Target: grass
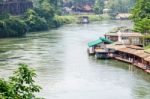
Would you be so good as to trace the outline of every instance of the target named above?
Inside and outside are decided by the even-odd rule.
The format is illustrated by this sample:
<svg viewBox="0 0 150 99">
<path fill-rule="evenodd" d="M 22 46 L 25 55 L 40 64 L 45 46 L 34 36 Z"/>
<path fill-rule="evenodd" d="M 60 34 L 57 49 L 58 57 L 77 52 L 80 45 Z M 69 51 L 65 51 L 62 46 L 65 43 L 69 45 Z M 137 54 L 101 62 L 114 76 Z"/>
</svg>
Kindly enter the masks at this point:
<svg viewBox="0 0 150 99">
<path fill-rule="evenodd" d="M 65 23 L 63 24 L 68 24 L 77 22 L 78 18 L 78 17 L 83 16 L 88 16 L 89 17 L 89 21 L 92 22 L 97 21 L 101 21 L 106 19 L 110 19 L 110 17 L 108 16 L 98 15 L 90 14 L 92 15 L 86 14 L 82 15 L 71 15 L 59 16 L 55 16 L 56 20 L 60 20 L 58 21 Z"/>
<path fill-rule="evenodd" d="M 95 21 L 102 21 L 103 19 L 101 15 L 86 15 L 89 17 L 89 21 L 92 21 L 90 22 Z"/>
<path fill-rule="evenodd" d="M 63 24 L 68 24 L 72 23 L 76 21 L 76 18 L 73 16 L 55 16 L 55 19 L 62 23 Z"/>
</svg>

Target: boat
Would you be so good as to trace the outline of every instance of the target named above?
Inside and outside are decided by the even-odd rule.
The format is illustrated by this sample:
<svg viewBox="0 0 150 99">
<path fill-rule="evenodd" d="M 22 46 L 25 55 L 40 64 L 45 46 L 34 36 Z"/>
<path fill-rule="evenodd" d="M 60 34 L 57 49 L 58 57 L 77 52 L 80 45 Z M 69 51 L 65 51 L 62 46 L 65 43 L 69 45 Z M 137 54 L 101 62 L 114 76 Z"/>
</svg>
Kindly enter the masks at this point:
<svg viewBox="0 0 150 99">
<path fill-rule="evenodd" d="M 80 24 L 88 24 L 89 22 L 89 17 L 87 16 L 80 16 L 79 18 L 78 16 L 77 23 Z"/>
</svg>

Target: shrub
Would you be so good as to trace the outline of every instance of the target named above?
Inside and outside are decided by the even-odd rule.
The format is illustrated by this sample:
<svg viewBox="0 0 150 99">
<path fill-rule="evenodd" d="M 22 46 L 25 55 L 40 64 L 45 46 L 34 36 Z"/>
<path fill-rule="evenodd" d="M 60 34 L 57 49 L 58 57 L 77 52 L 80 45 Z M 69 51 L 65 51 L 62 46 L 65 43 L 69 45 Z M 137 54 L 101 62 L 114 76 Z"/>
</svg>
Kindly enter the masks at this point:
<svg viewBox="0 0 150 99">
<path fill-rule="evenodd" d="M 58 27 L 64 24 L 69 24 L 74 22 L 75 21 L 75 17 L 73 16 L 58 16 L 56 15 L 53 19 L 52 23 L 52 27 Z"/>
<path fill-rule="evenodd" d="M 25 21 L 28 26 L 28 30 L 31 32 L 35 31 L 39 31 L 48 30 L 48 25 L 45 19 L 46 18 L 40 18 L 36 13 L 34 10 L 28 10 L 26 14 Z"/>
<path fill-rule="evenodd" d="M 37 85 L 34 84 L 35 82 L 33 78 L 37 76 L 36 75 L 35 70 L 31 69 L 26 65 L 24 64 L 20 64 L 18 69 L 15 71 L 13 76 L 8 79 L 10 80 L 6 81 L 4 79 L 0 79 L 0 98 L 3 99 L 41 99 L 39 98 L 38 98 L 33 94 L 40 91 L 41 87 Z"/>
<path fill-rule="evenodd" d="M 21 19 L 12 17 L 13 18 L 5 19 L 1 20 L 0 23 L 0 37 L 12 37 L 21 36 L 25 35 L 27 31 L 27 27 L 26 23 L 22 20 Z"/>
</svg>

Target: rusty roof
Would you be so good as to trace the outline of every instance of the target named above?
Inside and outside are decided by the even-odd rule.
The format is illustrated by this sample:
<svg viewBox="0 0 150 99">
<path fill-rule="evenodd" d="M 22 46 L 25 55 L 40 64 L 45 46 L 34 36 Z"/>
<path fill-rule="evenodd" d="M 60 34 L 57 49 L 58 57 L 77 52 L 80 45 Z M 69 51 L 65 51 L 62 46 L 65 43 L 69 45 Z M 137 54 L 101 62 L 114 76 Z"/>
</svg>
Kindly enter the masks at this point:
<svg viewBox="0 0 150 99">
<path fill-rule="evenodd" d="M 127 47 L 124 45 L 118 45 L 110 44 L 105 46 L 108 47 L 106 48 L 117 50 Z"/>
<path fill-rule="evenodd" d="M 139 50 L 143 50 L 145 49 L 139 46 L 131 45 L 127 45 L 127 48 L 135 49 Z"/>
<path fill-rule="evenodd" d="M 107 33 L 103 35 L 107 36 L 118 36 L 118 34 L 116 33 Z"/>
<path fill-rule="evenodd" d="M 140 33 L 134 32 L 121 32 L 117 35 L 121 36 L 134 37 L 141 37 L 144 36 Z"/>
<path fill-rule="evenodd" d="M 146 61 L 150 62 L 150 53 L 146 52 L 145 52 L 143 48 L 138 46 L 132 45 L 124 46 L 126 45 L 119 45 L 112 43 L 114 44 L 110 44 L 106 45 L 106 47 L 112 49 L 126 53 L 134 55 L 144 59 Z"/>
<path fill-rule="evenodd" d="M 144 60 L 150 62 L 150 56 L 145 58 L 144 59 Z"/>
<path fill-rule="evenodd" d="M 136 55 L 142 58 L 146 58 L 150 56 L 150 54 L 146 53 L 143 51 L 143 53 L 139 53 Z"/>
</svg>

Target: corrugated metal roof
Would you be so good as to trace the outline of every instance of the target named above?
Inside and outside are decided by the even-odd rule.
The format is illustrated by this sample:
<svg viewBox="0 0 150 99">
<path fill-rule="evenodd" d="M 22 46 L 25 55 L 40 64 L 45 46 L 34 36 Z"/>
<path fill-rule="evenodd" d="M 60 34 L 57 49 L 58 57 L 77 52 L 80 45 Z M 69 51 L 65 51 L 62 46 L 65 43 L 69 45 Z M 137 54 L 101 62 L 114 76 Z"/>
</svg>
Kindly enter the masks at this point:
<svg viewBox="0 0 150 99">
<path fill-rule="evenodd" d="M 130 54 L 137 56 L 144 59 L 146 61 L 150 62 L 150 53 L 145 52 L 143 48 L 138 46 L 131 45 L 127 46 L 123 45 L 117 45 L 114 43 L 115 44 L 110 44 L 106 45 L 106 48 L 114 49 L 115 50 Z"/>
<path fill-rule="evenodd" d="M 103 43 L 104 42 L 100 39 L 93 41 L 88 43 L 88 46 L 91 47 L 95 46 L 95 45 Z"/>
<path fill-rule="evenodd" d="M 118 34 L 116 33 L 109 33 L 105 34 L 105 36 L 118 36 Z"/>
<path fill-rule="evenodd" d="M 117 35 L 121 36 L 132 37 L 140 37 L 144 36 L 140 33 L 130 32 L 122 32 Z"/>
<path fill-rule="evenodd" d="M 142 58 L 146 58 L 150 56 L 150 54 L 146 53 L 143 51 L 143 53 L 139 53 L 136 55 Z"/>
<path fill-rule="evenodd" d="M 144 59 L 144 60 L 150 62 L 150 56 L 145 58 Z"/>
<path fill-rule="evenodd" d="M 90 47 L 103 43 L 107 43 L 109 44 L 114 43 L 112 41 L 106 38 L 104 38 L 100 37 L 99 39 L 88 43 L 88 46 Z"/>
<path fill-rule="evenodd" d="M 110 44 L 114 42 L 110 40 L 109 39 L 100 37 L 100 39 L 104 42 Z"/>
<path fill-rule="evenodd" d="M 138 46 L 132 45 L 128 45 L 127 48 L 130 48 L 140 50 L 144 50 L 144 48 Z"/>
<path fill-rule="evenodd" d="M 124 45 L 119 45 L 113 44 L 110 44 L 106 45 L 106 48 L 117 50 L 119 49 L 126 48 L 126 46 Z"/>
</svg>

